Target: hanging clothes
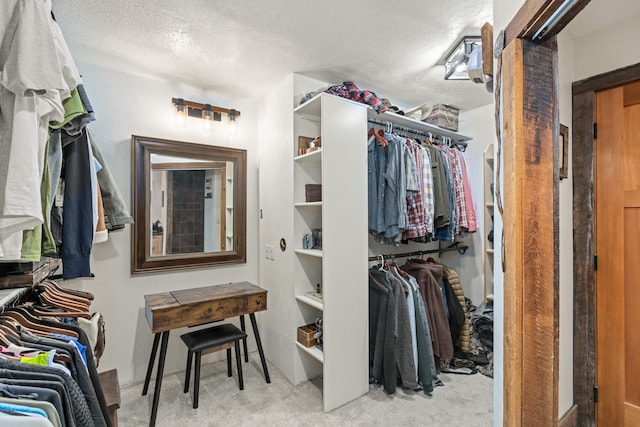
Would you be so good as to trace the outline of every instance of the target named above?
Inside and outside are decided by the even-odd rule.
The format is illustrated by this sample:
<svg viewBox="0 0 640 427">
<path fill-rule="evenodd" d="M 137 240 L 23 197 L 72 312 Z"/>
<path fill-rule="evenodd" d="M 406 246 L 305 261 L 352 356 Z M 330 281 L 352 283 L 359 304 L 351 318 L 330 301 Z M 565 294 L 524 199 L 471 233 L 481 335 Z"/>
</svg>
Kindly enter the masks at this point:
<svg viewBox="0 0 640 427">
<path fill-rule="evenodd" d="M 384 270 L 376 267 L 369 270 L 369 334 L 370 352 L 369 356 L 370 382 L 382 384 L 385 391 L 390 394 L 394 393 L 397 385 L 409 390 L 423 390 L 428 393 L 433 391 L 435 367 L 426 313 L 417 285 L 412 277 L 394 267 L 385 266 Z"/>
<path fill-rule="evenodd" d="M 465 157 L 458 149 L 442 145 L 430 145 L 424 146 L 411 139 L 387 132 L 384 133 L 384 144 L 380 143 L 374 131 L 368 142 L 369 231 L 377 242 L 385 244 L 396 245 L 409 240 L 426 243 L 436 240 L 452 242 L 463 234 L 476 231 L 477 223 Z"/>
<path fill-rule="evenodd" d="M 410 259 L 401 268 L 406 272 L 415 278 L 419 286 L 419 291 L 422 296 L 425 303 L 433 347 L 434 356 L 440 359 L 448 360 L 453 357 L 453 345 L 451 339 L 451 333 L 444 303 L 442 296 L 440 285 L 443 275 L 443 267 L 420 260 Z"/>
<path fill-rule="evenodd" d="M 4 307 L 0 317 L 0 393 L 0 403 L 23 404 L 18 400 L 8 401 L 28 394 L 31 398 L 52 404 L 57 413 L 58 423 L 63 426 L 111 426 L 109 413 L 96 370 L 96 360 L 89 337 L 82 327 L 49 319 L 53 317 L 71 318 L 75 316 L 92 317 L 87 311 L 91 301 L 86 294 L 74 290 L 72 294 L 52 283 L 46 283 L 37 286 L 14 307 Z M 48 416 L 44 411 L 48 420 L 57 420 Z"/>
<path fill-rule="evenodd" d="M 0 233 L 0 261 L 37 262 L 43 254 L 62 257 L 64 278 L 92 277 L 89 262 L 91 248 L 99 222 L 98 194 L 101 193 L 104 214 L 101 229 L 116 230 L 133 221 L 97 147 L 88 137 L 87 125 L 96 118 L 78 71 L 59 27 L 52 17 L 50 0 L 36 1 L 7 0 L 0 4 L 0 125 Z M 101 233 L 100 240 L 106 239 L 106 233 Z"/>
<path fill-rule="evenodd" d="M 21 259 L 22 232 L 43 224 L 42 203 L 40 193 L 49 121 L 61 120 L 63 113 L 62 102 L 81 81 L 57 24 L 51 18 L 51 1 L 30 2 L 7 0 L 0 5 L 0 28 L 4 28 L 0 36 L 0 100 L 0 141 L 0 197 L 0 256 L 9 260 Z"/>
</svg>

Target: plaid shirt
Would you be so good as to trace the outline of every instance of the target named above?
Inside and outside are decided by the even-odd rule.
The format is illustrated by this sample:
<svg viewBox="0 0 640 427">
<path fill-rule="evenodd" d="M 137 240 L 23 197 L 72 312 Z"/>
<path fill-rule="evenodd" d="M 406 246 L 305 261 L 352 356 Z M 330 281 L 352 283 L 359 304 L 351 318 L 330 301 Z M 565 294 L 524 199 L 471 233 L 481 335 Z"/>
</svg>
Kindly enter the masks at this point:
<svg viewBox="0 0 640 427">
<path fill-rule="evenodd" d="M 403 234 L 403 240 L 414 238 L 426 236 L 425 220 L 422 193 L 422 191 L 418 191 L 414 192 L 407 192 L 407 208 L 409 220 L 407 229 Z M 416 163 L 417 181 L 419 185 L 423 182 L 423 158 L 420 154 L 420 148 L 407 140 L 407 151 L 409 152 Z"/>
<path fill-rule="evenodd" d="M 341 97 L 353 100 L 370 106 L 378 113 L 382 113 L 390 109 L 385 105 L 383 104 L 381 99 L 373 92 L 368 90 L 361 90 L 352 82 L 345 82 L 341 85 L 335 85 L 328 88 L 325 92 Z"/>
<path fill-rule="evenodd" d="M 465 205 L 466 206 L 468 222 L 467 231 L 470 232 L 475 232 L 477 229 L 477 219 L 473 200 L 472 195 L 471 187 L 468 175 L 468 166 L 466 157 L 461 152 L 455 151 L 459 159 L 462 173 L 463 181 Z"/>
<path fill-rule="evenodd" d="M 419 147 L 423 157 L 423 181 L 422 185 L 423 191 L 423 200 L 425 216 L 425 225 L 427 233 L 431 236 L 434 232 L 434 216 L 435 206 L 433 185 L 432 166 L 429 151 L 421 147 Z"/>
<path fill-rule="evenodd" d="M 462 228 L 468 229 L 468 220 L 466 202 L 464 196 L 464 189 L 462 177 L 462 172 L 459 160 L 457 156 L 458 151 L 447 147 L 443 148 L 447 155 L 448 163 L 450 167 L 450 171 L 454 186 L 456 206 L 454 211 L 457 219 L 454 229 L 454 235 L 460 234 Z"/>
</svg>

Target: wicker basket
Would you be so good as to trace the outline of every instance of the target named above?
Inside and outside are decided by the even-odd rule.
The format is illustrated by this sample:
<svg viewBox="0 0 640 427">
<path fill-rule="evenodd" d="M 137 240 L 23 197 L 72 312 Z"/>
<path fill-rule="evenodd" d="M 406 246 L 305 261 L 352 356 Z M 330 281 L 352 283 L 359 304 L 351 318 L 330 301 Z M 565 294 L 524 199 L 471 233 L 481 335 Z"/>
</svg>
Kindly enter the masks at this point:
<svg viewBox="0 0 640 427">
<path fill-rule="evenodd" d="M 314 334 L 317 332 L 317 328 L 315 324 L 311 323 L 297 328 L 297 341 L 301 344 L 306 347 L 310 347 L 314 346 L 317 342 L 317 338 L 314 338 Z"/>
</svg>

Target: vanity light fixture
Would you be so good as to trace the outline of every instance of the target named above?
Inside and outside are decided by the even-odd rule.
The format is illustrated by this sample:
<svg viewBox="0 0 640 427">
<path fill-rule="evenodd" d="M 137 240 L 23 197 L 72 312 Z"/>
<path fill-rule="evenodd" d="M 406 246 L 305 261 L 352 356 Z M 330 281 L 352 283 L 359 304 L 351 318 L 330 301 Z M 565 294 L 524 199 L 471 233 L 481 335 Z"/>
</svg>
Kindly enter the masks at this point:
<svg viewBox="0 0 640 427">
<path fill-rule="evenodd" d="M 474 48 L 483 46 L 481 36 L 464 36 L 455 46 L 446 57 L 444 66 L 445 68 L 444 80 L 469 80 L 469 76 L 467 70 L 467 64 Z"/>
<path fill-rule="evenodd" d="M 238 121 L 240 114 L 238 110 L 214 106 L 210 104 L 204 104 L 186 100 L 182 98 L 172 98 L 172 102 L 176 116 L 176 122 L 179 124 L 186 122 L 187 117 L 199 118 L 203 120 L 205 129 L 209 129 L 213 122 L 222 122 L 222 116 L 227 115 L 230 126 L 230 129 L 233 133 L 234 127 Z"/>
<path fill-rule="evenodd" d="M 234 109 L 231 109 L 228 114 L 228 120 L 230 133 L 235 133 L 239 120 L 239 112 Z"/>
</svg>

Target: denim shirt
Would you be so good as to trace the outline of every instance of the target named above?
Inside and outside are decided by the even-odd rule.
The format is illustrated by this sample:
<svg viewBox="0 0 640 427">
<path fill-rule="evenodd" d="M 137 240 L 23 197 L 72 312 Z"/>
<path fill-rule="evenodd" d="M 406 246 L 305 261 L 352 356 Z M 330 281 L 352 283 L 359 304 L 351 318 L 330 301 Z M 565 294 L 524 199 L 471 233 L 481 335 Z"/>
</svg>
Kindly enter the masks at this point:
<svg viewBox="0 0 640 427">
<path fill-rule="evenodd" d="M 385 133 L 384 137 L 389 143 L 387 150 L 387 159 L 385 177 L 386 186 L 385 189 L 385 204 L 384 209 L 385 229 L 384 238 L 393 239 L 393 243 L 399 243 L 401 238 L 400 231 L 400 227 L 401 223 L 407 224 L 406 209 L 406 198 L 404 201 L 404 213 L 402 210 L 402 200 L 405 196 L 404 167 L 402 148 L 404 145 L 404 139 L 391 134 Z"/>
<path fill-rule="evenodd" d="M 374 234 L 384 233 L 385 229 L 384 216 L 385 173 L 386 169 L 386 150 L 378 143 L 373 135 L 368 142 L 368 229 Z"/>
</svg>

